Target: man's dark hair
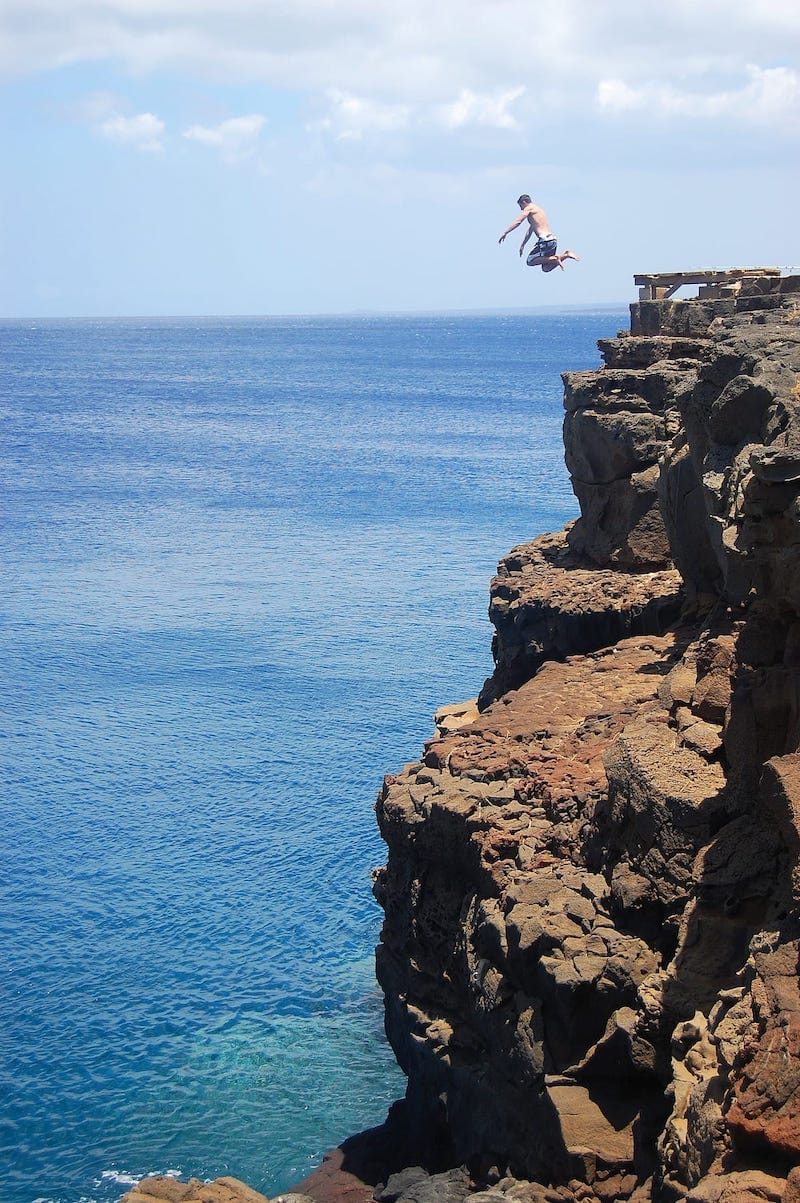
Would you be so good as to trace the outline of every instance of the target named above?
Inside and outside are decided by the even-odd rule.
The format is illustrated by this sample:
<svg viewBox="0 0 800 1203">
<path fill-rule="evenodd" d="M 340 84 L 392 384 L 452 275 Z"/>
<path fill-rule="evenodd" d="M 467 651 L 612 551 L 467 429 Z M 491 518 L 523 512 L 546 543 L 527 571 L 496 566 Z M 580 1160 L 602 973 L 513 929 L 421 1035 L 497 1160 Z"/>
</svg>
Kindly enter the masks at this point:
<svg viewBox="0 0 800 1203">
<path fill-rule="evenodd" d="M 528 204 L 532 203 L 530 196 L 526 194 L 522 194 L 518 199 L 517 204 Z"/>
</svg>

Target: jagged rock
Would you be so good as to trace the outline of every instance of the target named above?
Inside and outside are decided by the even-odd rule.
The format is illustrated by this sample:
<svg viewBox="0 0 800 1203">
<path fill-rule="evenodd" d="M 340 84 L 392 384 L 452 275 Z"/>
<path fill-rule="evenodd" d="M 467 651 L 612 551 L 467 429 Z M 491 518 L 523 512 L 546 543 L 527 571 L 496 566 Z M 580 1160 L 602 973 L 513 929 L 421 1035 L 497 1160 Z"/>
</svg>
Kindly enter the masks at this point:
<svg viewBox="0 0 800 1203">
<path fill-rule="evenodd" d="M 792 892 L 795 901 L 800 901 L 800 881 L 797 876 L 800 863 L 800 754 L 790 754 L 768 760 L 764 766 L 761 782 L 760 794 L 765 810 L 775 823 L 792 860 Z"/>
<path fill-rule="evenodd" d="M 670 301 L 666 300 L 641 301 L 631 305 L 631 335 L 649 337 L 665 335 L 679 337 L 704 339 L 708 334 L 711 322 L 722 316 L 732 316 L 736 310 L 736 302 L 732 299 L 704 302 L 693 300 Z"/>
<path fill-rule="evenodd" d="M 375 893 L 386 915 L 376 962 L 386 1001 L 386 1030 L 407 1078 L 418 1149 L 458 1164 L 495 1164 L 530 1183 L 518 1197 L 545 1203 L 630 1199 L 636 1203 L 765 1203 L 800 1198 L 800 330 L 796 318 L 800 281 L 771 276 L 745 282 L 729 296 L 690 301 L 643 301 L 631 307 L 631 333 L 602 341 L 605 368 L 565 375 L 565 444 L 581 518 L 565 531 L 512 550 L 491 585 L 495 670 L 474 711 L 443 713 L 420 762 L 385 780 L 376 808 L 389 862 L 375 874 Z M 483 1179 L 485 1197 L 511 1196 L 498 1173 Z"/>
<path fill-rule="evenodd" d="M 440 734 L 444 734 L 457 729 L 473 721 L 478 716 L 478 699 L 471 699 L 462 703 L 448 705 L 439 708 L 434 715 L 434 722 Z"/>
<path fill-rule="evenodd" d="M 503 694 L 530 679 L 547 659 L 562 659 L 571 654 L 589 653 L 615 644 L 630 635 L 663 633 L 679 616 L 682 601 L 680 575 L 672 568 L 654 572 L 629 572 L 596 568 L 577 555 L 568 545 L 569 526 L 564 531 L 543 536 L 529 544 L 515 548 L 499 563 L 497 575 L 491 583 L 489 615 L 495 629 L 493 644 L 495 671 L 480 693 L 479 704 L 482 708 Z"/>
<path fill-rule="evenodd" d="M 228 1176 L 206 1183 L 192 1177 L 185 1183 L 171 1176 L 155 1176 L 142 1179 L 134 1188 L 122 1197 L 121 1203 L 165 1203 L 251 1203 L 269 1203 L 268 1199 L 239 1180 Z M 288 1203 L 300 1203 L 304 1196 L 289 1195 L 281 1197 Z"/>
<path fill-rule="evenodd" d="M 713 1175 L 705 1178 L 687 1195 L 687 1203 L 776 1203 L 782 1199 L 786 1184 L 785 1179 L 757 1170 L 749 1170 Z"/>
<path fill-rule="evenodd" d="M 595 1083 L 591 1093 L 584 1086 L 568 1081 L 551 1080 L 547 1086 L 547 1092 L 558 1116 L 561 1134 L 567 1153 L 572 1154 L 585 1147 L 591 1148 L 597 1159 L 608 1164 L 625 1166 L 634 1164 L 634 1139 L 633 1126 L 639 1111 L 621 1093 L 608 1083 L 602 1092 Z"/>
<path fill-rule="evenodd" d="M 604 756 L 608 779 L 609 833 L 614 839 L 613 855 L 618 858 L 612 873 L 612 892 L 623 912 L 654 907 L 662 922 L 667 911 L 686 901 L 691 886 L 693 865 L 697 852 L 709 839 L 725 808 L 725 774 L 720 764 L 706 761 L 678 738 L 677 733 L 664 723 L 638 720 L 630 724 Z"/>
<path fill-rule="evenodd" d="M 587 407 L 567 415 L 564 425 L 565 456 L 568 469 L 573 477 L 585 484 L 608 484 L 629 476 L 657 463 L 665 441 L 664 418 L 652 413 L 620 412 L 606 413 Z"/>
<path fill-rule="evenodd" d="M 782 1198 L 782 1203 L 797 1203 L 800 1198 L 800 1166 L 796 1166 L 790 1170 L 786 1182 L 786 1186 Z"/>
<path fill-rule="evenodd" d="M 632 570 L 652 570 L 667 567 L 670 563 L 670 547 L 658 501 L 659 468 L 654 464 L 618 480 L 597 484 L 573 478 L 572 486 L 581 508 L 581 517 L 569 531 L 569 545 L 575 552 L 601 566 L 612 565 Z"/>
<path fill-rule="evenodd" d="M 626 331 L 624 336 L 613 339 L 598 339 L 598 347 L 607 366 L 612 367 L 647 368 L 663 361 L 698 361 L 709 343 L 709 338 L 692 338 L 661 336 L 653 337 L 642 336 L 633 337 Z"/>
<path fill-rule="evenodd" d="M 423 762 L 386 781 L 378 803 L 379 824 L 390 849 L 390 863 L 375 885 L 387 912 L 378 959 L 378 975 L 392 1004 L 386 1027 L 399 1060 L 414 1081 L 435 1081 L 459 1149 L 484 1139 L 505 1154 L 520 1146 L 521 1128 L 538 1127 L 540 1147 L 530 1151 L 536 1161 L 560 1156 L 566 1165 L 574 1155 L 572 1128 L 568 1147 L 553 1099 L 575 1100 L 587 1090 L 585 1066 L 579 1091 L 547 1093 L 545 1056 L 564 1075 L 598 1041 L 614 1011 L 635 1003 L 639 984 L 657 968 L 657 959 L 640 939 L 615 929 L 609 910 L 611 895 L 605 879 L 573 861 L 605 787 L 604 752 L 634 713 L 659 709 L 658 686 L 676 651 L 675 637 L 625 640 L 611 651 L 543 666 L 536 678 L 491 707 L 472 724 L 430 742 Z M 488 1080 L 497 1080 L 497 1106 L 486 1099 L 480 1109 L 450 1101 L 474 1097 Z M 605 1087 L 606 1110 L 620 1107 Z M 623 1146 L 606 1142 L 598 1157 Z M 625 1158 L 633 1158 L 628 1133 Z"/>
<path fill-rule="evenodd" d="M 666 567 L 670 561 L 670 548 L 658 501 L 658 461 L 676 429 L 677 396 L 689 390 L 697 377 L 693 360 L 656 362 L 642 369 L 607 367 L 599 372 L 565 373 L 565 458 L 582 514 L 568 535 L 571 548 L 601 566 L 614 564 L 621 567 L 653 569 Z M 647 340 L 640 356 L 647 360 L 652 356 L 653 340 Z M 631 347 L 639 341 L 633 338 L 625 341 L 632 360 Z"/>
<path fill-rule="evenodd" d="M 800 941 L 782 939 L 780 932 L 775 932 L 772 943 L 766 936 L 755 943 L 750 967 L 749 994 L 752 1015 L 747 1038 L 737 1050 L 731 1074 L 734 1099 L 725 1119 L 736 1140 L 768 1150 L 774 1155 L 800 1160 L 800 984 L 798 980 Z"/>
<path fill-rule="evenodd" d="M 800 542 L 800 516 L 791 509 L 798 492 L 798 450 L 800 446 L 800 397 L 796 386 L 800 367 L 800 329 L 785 319 L 776 328 L 726 323 L 706 351 L 695 387 L 676 396 L 684 430 L 675 447 L 667 453 L 662 470 L 662 495 L 667 502 L 664 514 L 673 555 L 685 578 L 698 590 L 720 585 L 708 556 L 711 548 L 722 589 L 730 601 L 743 601 L 754 585 L 797 614 L 800 603 L 800 574 L 795 553 Z M 700 521 L 697 482 L 701 483 L 705 523 Z M 677 500 L 692 497 L 691 512 L 682 511 Z M 705 528 L 707 541 L 698 536 Z M 691 466 L 685 461 L 689 447 Z"/>
<path fill-rule="evenodd" d="M 420 1166 L 411 1166 L 391 1175 L 382 1189 L 376 1191 L 376 1196 L 381 1203 L 393 1203 L 408 1190 L 420 1183 L 429 1181 L 430 1176 L 427 1170 Z"/>
<path fill-rule="evenodd" d="M 668 537 L 671 556 L 685 583 L 690 597 L 707 594 L 719 597 L 723 587 L 723 575 L 708 527 L 705 494 L 697 466 L 691 453 L 685 431 L 681 430 L 667 446 L 661 461 L 658 488 L 659 505 Z"/>
<path fill-rule="evenodd" d="M 469 1177 L 465 1170 L 458 1168 L 445 1173 L 431 1175 L 420 1167 L 414 1167 L 400 1172 L 391 1176 L 386 1185 L 376 1196 L 380 1203 L 460 1203 L 471 1194 Z"/>
</svg>

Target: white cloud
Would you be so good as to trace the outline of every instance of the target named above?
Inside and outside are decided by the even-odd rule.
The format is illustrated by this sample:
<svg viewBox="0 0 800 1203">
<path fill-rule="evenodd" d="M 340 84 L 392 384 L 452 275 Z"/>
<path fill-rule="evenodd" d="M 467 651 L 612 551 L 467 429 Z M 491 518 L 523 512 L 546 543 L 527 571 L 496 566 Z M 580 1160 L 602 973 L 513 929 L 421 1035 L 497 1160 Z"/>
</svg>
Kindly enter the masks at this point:
<svg viewBox="0 0 800 1203">
<path fill-rule="evenodd" d="M 164 150 L 163 138 L 166 128 L 166 123 L 150 111 L 132 115 L 130 102 L 123 96 L 109 91 L 95 91 L 73 100 L 53 105 L 53 110 L 63 118 L 87 126 L 106 139 L 126 145 L 143 152 L 158 153 Z"/>
<path fill-rule="evenodd" d="M 619 79 L 600 80 L 597 89 L 597 104 L 601 110 L 611 114 L 640 111 L 646 111 L 648 115 L 671 116 L 704 119 L 733 119 L 748 124 L 763 124 L 775 122 L 800 122 L 800 73 L 787 67 L 760 68 L 751 64 L 745 68 L 745 81 L 739 88 L 705 93 L 696 90 L 680 89 L 671 84 L 651 82 L 632 86 Z"/>
<path fill-rule="evenodd" d="M 407 128 L 411 109 L 406 105 L 390 105 L 360 97 L 348 92 L 330 88 L 327 93 L 329 111 L 323 118 L 310 124 L 309 129 L 331 132 L 338 140 L 359 140 L 366 134 L 398 131 Z"/>
<path fill-rule="evenodd" d="M 165 128 L 165 123 L 152 113 L 146 112 L 128 118 L 118 113 L 110 115 L 97 126 L 100 133 L 110 140 L 131 145 L 140 151 L 151 152 L 161 152 L 163 148 L 162 138 Z"/>
<path fill-rule="evenodd" d="M 646 94 L 644 89 L 636 89 L 629 86 L 622 80 L 616 79 L 608 79 L 599 81 L 597 89 L 597 102 L 601 110 L 618 113 L 635 110 L 644 107 L 646 103 Z"/>
<path fill-rule="evenodd" d="M 764 69 L 750 65 L 747 70 L 751 77 L 750 85 L 740 94 L 746 109 L 756 120 L 765 121 L 790 116 L 800 119 L 800 73 L 793 69 L 782 67 Z"/>
<path fill-rule="evenodd" d="M 381 97 L 385 103 L 445 103 L 463 88 L 482 94 L 507 87 L 509 78 L 537 89 L 561 82 L 567 93 L 585 79 L 591 91 L 600 78 L 677 79 L 694 57 L 706 59 L 709 80 L 721 66 L 756 62 L 763 66 L 784 64 L 800 36 L 800 6 L 793 0 L 672 0 L 669 5 L 642 4 L 642 0 L 502 0 L 402 0 L 292 0 L 180 0 L 3 0 L 0 22 L 0 64 L 12 75 L 66 64 L 114 59 L 136 71 L 177 68 L 227 78 L 259 80 L 277 85 L 316 89 L 337 88 Z"/>
<path fill-rule="evenodd" d="M 795 0 L 671 0 L 662 6 L 627 0 L 437 0 L 277 0 L 19 0 L 2 0 L 0 15 L 0 71 L 16 75 L 85 63 L 110 62 L 136 74 L 179 72 L 182 79 L 257 84 L 310 96 L 310 106 L 326 109 L 317 125 L 343 141 L 430 125 L 456 131 L 479 127 L 522 133 L 535 124 L 547 129 L 562 115 L 584 123 L 594 98 L 603 113 L 637 111 L 651 105 L 666 119 L 697 113 L 747 124 L 790 111 L 796 102 L 796 48 L 800 39 L 800 7 Z"/>
<path fill-rule="evenodd" d="M 491 94 L 480 94 L 466 88 L 462 89 L 457 100 L 440 108 L 439 113 L 440 119 L 445 128 L 456 129 L 471 125 L 512 130 L 521 128 L 519 122 L 508 107 L 525 94 L 526 89 L 520 86 L 508 90 Z"/>
<path fill-rule="evenodd" d="M 309 124 L 308 129 L 329 133 L 337 140 L 358 141 L 371 134 L 394 133 L 411 129 L 422 129 L 431 126 L 448 130 L 457 130 L 470 126 L 517 130 L 521 125 L 509 107 L 525 94 L 526 88 L 521 87 L 481 94 L 466 88 L 462 89 L 456 100 L 440 105 L 390 104 L 339 89 L 329 89 L 326 94 L 328 109 L 323 117 Z"/>
<path fill-rule="evenodd" d="M 255 155 L 258 148 L 260 133 L 267 119 L 259 114 L 251 114 L 226 120 L 212 127 L 195 125 L 184 131 L 183 136 L 190 140 L 195 141 L 218 150 L 223 161 L 230 163 L 240 162 Z"/>
</svg>

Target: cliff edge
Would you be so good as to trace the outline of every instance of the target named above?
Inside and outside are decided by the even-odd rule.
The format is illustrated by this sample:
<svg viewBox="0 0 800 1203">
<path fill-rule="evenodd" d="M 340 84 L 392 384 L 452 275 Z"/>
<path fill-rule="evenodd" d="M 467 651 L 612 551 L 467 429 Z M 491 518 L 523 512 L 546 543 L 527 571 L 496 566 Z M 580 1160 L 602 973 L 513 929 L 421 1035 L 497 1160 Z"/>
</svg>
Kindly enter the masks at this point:
<svg viewBox="0 0 800 1203">
<path fill-rule="evenodd" d="M 565 375 L 564 455 L 581 512 L 576 522 L 505 556 L 490 587 L 495 669 L 474 707 L 446 707 L 421 759 L 383 782 L 376 813 L 389 856 L 373 885 L 386 916 L 376 957 L 390 1043 L 408 1079 L 406 1121 L 419 1158 L 443 1169 L 465 1165 L 484 1182 L 527 1181 L 528 1199 L 729 1202 L 800 1199 L 800 493 L 800 278 L 772 274 L 687 300 L 643 299 L 631 306 L 631 329 L 599 342 L 603 367 Z"/>
</svg>

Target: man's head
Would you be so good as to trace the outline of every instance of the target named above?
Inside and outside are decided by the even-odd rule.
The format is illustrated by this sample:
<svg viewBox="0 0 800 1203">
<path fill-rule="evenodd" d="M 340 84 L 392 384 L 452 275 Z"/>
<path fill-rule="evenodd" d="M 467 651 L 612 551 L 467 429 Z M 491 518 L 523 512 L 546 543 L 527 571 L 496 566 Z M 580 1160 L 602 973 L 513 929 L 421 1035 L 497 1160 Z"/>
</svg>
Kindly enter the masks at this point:
<svg viewBox="0 0 800 1203">
<path fill-rule="evenodd" d="M 518 198 L 517 203 L 521 209 L 528 205 L 532 203 L 530 195 L 523 194 Z"/>
</svg>

